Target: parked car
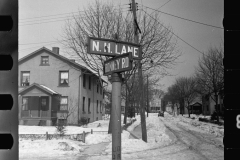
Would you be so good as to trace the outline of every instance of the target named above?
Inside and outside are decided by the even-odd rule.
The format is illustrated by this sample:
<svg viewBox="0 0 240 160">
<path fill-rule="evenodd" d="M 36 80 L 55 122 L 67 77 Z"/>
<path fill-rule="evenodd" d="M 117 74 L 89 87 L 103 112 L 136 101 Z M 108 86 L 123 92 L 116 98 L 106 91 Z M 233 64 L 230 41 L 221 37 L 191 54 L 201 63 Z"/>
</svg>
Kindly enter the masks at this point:
<svg viewBox="0 0 240 160">
<path fill-rule="evenodd" d="M 158 118 L 160 116 L 164 117 L 164 112 L 160 110 L 159 112 L 158 110 Z"/>
</svg>

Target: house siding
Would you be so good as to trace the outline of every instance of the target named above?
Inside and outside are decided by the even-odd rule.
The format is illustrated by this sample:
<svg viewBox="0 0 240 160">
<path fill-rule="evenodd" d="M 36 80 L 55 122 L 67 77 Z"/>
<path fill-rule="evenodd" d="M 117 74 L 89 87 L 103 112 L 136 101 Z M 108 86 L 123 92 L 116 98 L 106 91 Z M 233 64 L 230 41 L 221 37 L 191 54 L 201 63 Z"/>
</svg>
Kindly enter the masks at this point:
<svg viewBox="0 0 240 160">
<path fill-rule="evenodd" d="M 90 115 L 82 113 L 82 98 L 83 96 L 91 98 L 91 108 L 94 109 L 96 105 L 95 99 L 103 101 L 101 97 L 100 93 L 93 93 L 96 92 L 96 85 L 93 83 L 90 91 L 88 88 L 88 80 L 87 83 L 86 88 L 87 89 L 83 88 L 82 81 L 83 76 L 81 76 L 82 72 L 81 70 L 76 68 L 56 57 L 46 52 L 43 52 L 39 54 L 24 62 L 19 65 L 19 75 L 18 80 L 19 90 L 23 90 L 21 89 L 25 88 L 21 86 L 21 71 L 30 71 L 30 85 L 33 83 L 43 84 L 44 85 L 59 93 L 63 96 L 68 96 L 68 106 L 73 112 L 68 119 L 68 124 L 77 124 L 80 117 L 86 116 L 90 118 L 92 123 L 97 118 L 93 119 L 92 111 Z M 59 71 L 69 71 L 69 86 L 65 87 L 59 86 Z M 49 56 L 49 66 L 40 66 L 41 60 L 41 56 Z M 102 115 L 94 113 L 98 118 L 98 120 L 102 119 Z M 79 111 L 79 118 L 78 116 L 78 110 Z M 92 83 L 94 80 L 92 77 Z M 77 103 L 80 101 L 80 104 Z"/>
<path fill-rule="evenodd" d="M 100 101 L 103 102 L 103 97 L 101 93 L 100 95 L 100 88 L 98 94 L 97 92 L 97 85 L 96 80 L 98 79 L 92 76 L 91 76 L 91 80 L 92 86 L 91 84 L 91 89 L 89 89 L 89 77 L 90 75 L 86 75 L 86 87 L 83 87 L 82 92 L 82 96 L 86 97 L 85 98 L 85 112 L 84 114 L 81 112 L 81 116 L 83 117 L 90 118 L 90 122 L 93 122 L 97 120 L 95 119 L 101 120 L 102 118 L 102 114 L 104 113 L 100 113 Z M 88 98 L 90 98 L 91 105 L 90 106 L 90 115 L 88 112 Z M 96 112 L 97 104 L 97 99 L 98 101 L 98 113 Z M 82 112 L 82 106 L 83 106 L 81 102 L 81 110 Z M 82 80 L 81 86 L 83 86 L 83 82 Z M 82 98 L 81 99 L 82 101 Z"/>
</svg>

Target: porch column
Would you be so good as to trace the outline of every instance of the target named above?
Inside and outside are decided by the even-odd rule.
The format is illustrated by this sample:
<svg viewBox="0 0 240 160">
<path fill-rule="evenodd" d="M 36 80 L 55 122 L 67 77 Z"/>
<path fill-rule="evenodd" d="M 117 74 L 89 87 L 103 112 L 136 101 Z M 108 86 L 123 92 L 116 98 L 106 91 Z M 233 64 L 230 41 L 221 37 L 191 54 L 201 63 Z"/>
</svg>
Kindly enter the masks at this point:
<svg viewBox="0 0 240 160">
<path fill-rule="evenodd" d="M 48 110 L 49 114 L 50 119 L 52 116 L 52 96 L 48 96 L 49 98 L 49 112 Z"/>
</svg>

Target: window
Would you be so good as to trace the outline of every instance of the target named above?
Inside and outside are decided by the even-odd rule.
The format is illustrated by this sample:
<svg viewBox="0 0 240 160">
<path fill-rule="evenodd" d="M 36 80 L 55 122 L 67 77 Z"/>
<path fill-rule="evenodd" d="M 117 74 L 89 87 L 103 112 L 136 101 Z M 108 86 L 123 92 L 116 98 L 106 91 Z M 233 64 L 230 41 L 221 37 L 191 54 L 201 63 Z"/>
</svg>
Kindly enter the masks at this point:
<svg viewBox="0 0 240 160">
<path fill-rule="evenodd" d="M 58 85 L 63 86 L 68 86 L 69 82 L 69 72 L 67 71 L 60 71 L 60 84 Z"/>
<path fill-rule="evenodd" d="M 49 110 L 48 103 L 48 97 L 41 97 L 41 109 L 44 111 L 48 111 Z"/>
<path fill-rule="evenodd" d="M 100 94 L 102 94 L 102 87 L 100 87 Z"/>
<path fill-rule="evenodd" d="M 207 104 L 206 107 L 206 111 L 209 111 L 209 108 Z"/>
<path fill-rule="evenodd" d="M 97 104 L 96 113 L 98 113 L 98 101 L 97 99 Z"/>
<path fill-rule="evenodd" d="M 88 113 L 92 113 L 90 111 L 90 98 L 88 98 Z"/>
<path fill-rule="evenodd" d="M 24 97 L 22 99 L 22 110 L 28 110 L 28 98 Z"/>
<path fill-rule="evenodd" d="M 41 65 L 49 65 L 49 56 L 41 56 Z"/>
<path fill-rule="evenodd" d="M 86 87 L 86 74 L 83 74 L 83 87 Z"/>
<path fill-rule="evenodd" d="M 68 97 L 66 96 L 62 97 L 61 96 L 60 106 L 60 110 L 63 111 L 64 109 L 64 111 L 68 110 Z"/>
<path fill-rule="evenodd" d="M 91 77 L 89 75 L 89 90 L 91 90 Z"/>
<path fill-rule="evenodd" d="M 29 86 L 30 80 L 30 71 L 22 71 L 21 74 L 21 86 Z"/>
<path fill-rule="evenodd" d="M 100 113 L 102 113 L 102 102 L 100 100 Z"/>
<path fill-rule="evenodd" d="M 97 83 L 97 94 L 99 91 L 99 85 Z"/>
<path fill-rule="evenodd" d="M 84 114 L 85 112 L 85 97 L 83 97 L 83 103 L 82 110 Z"/>
</svg>

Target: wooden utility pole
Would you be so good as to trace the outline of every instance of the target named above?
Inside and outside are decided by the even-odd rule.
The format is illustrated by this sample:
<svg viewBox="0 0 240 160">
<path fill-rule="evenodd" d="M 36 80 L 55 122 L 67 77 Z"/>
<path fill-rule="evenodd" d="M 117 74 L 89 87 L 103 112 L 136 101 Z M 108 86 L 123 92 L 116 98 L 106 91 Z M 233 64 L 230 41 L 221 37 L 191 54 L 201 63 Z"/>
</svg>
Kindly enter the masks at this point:
<svg viewBox="0 0 240 160">
<path fill-rule="evenodd" d="M 142 98 L 144 97 L 143 92 L 143 82 L 142 71 L 142 67 L 141 60 L 139 60 L 138 63 L 138 74 L 140 86 L 139 85 L 140 93 L 140 112 L 141 120 L 142 136 L 142 140 L 146 142 L 147 142 L 147 136 L 146 125 L 145 112 L 145 108 L 143 102 L 144 99 Z M 133 18 L 134 28 L 134 40 L 137 45 L 139 40 L 137 25 L 136 7 L 135 1 L 136 0 L 132 0 L 132 6 L 133 16 L 134 20 Z"/>
<path fill-rule="evenodd" d="M 126 99 L 125 104 L 124 117 L 124 124 L 127 124 L 127 116 L 129 115 L 127 115 L 129 112 L 128 108 L 128 104 L 127 91 L 127 81 L 125 81 L 126 91 Z"/>
<path fill-rule="evenodd" d="M 148 118 L 149 108 L 149 104 L 148 93 L 149 95 L 148 88 L 148 74 L 147 77 L 147 116 Z"/>
</svg>

